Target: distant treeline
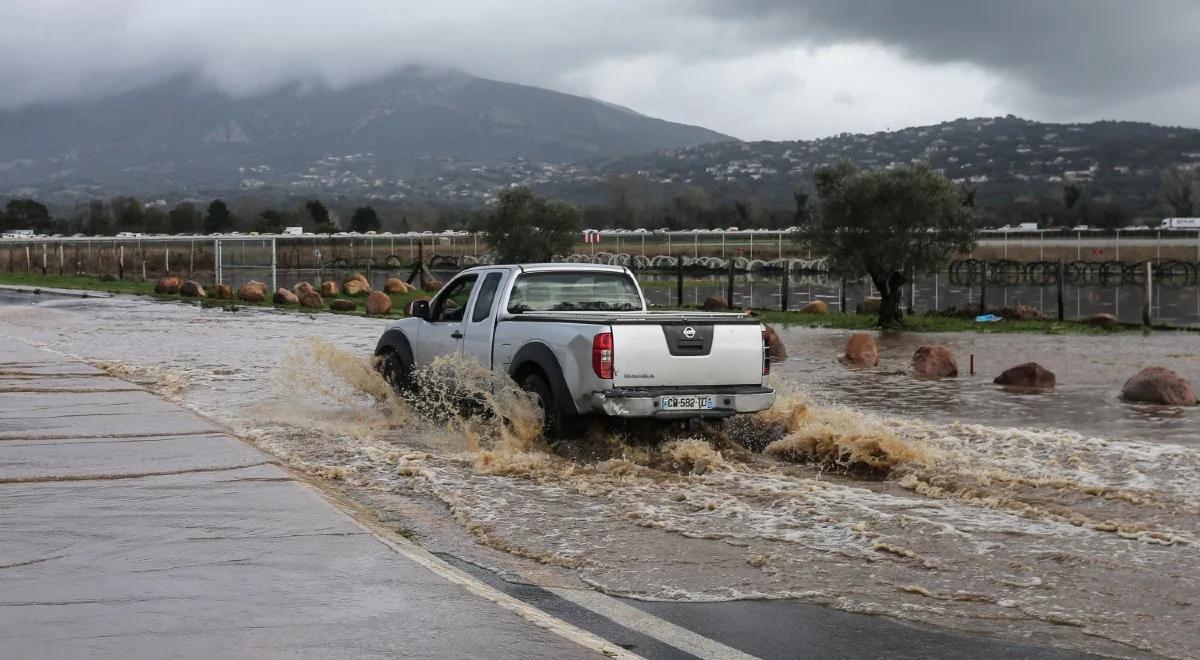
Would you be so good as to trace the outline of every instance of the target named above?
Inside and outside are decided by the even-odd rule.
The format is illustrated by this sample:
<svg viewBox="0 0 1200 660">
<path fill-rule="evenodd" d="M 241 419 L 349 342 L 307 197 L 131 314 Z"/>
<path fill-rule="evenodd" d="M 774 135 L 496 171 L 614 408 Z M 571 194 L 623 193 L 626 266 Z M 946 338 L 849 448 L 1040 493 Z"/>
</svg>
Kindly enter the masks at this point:
<svg viewBox="0 0 1200 660">
<path fill-rule="evenodd" d="M 299 199 L 279 203 L 247 195 L 229 200 L 186 200 L 171 204 L 161 200 L 146 202 L 127 195 L 91 201 L 66 209 L 51 209 L 34 199 L 11 198 L 0 211 L 0 229 L 31 229 L 44 234 L 110 235 L 121 232 L 161 234 L 230 232 L 279 232 L 290 226 L 301 226 L 306 232 L 323 233 L 376 230 L 393 232 L 463 230 L 478 226 L 489 210 L 427 204 L 372 200 L 337 200 Z M 796 225 L 807 192 L 798 188 L 795 193 L 796 205 L 791 208 L 772 207 L 752 200 L 714 202 L 703 188 L 687 185 L 669 200 L 647 195 L 626 180 L 611 179 L 606 190 L 607 202 L 579 208 L 584 227 L 598 229 L 664 229 L 673 230 L 741 228 L 785 229 Z M 977 213 L 984 227 L 1034 222 L 1045 228 L 1084 225 L 1100 228 L 1118 228 L 1138 223 L 1158 225 L 1159 218 L 1134 218 L 1118 198 L 1079 184 L 1063 184 L 1057 197 L 1043 194 L 1008 197 L 1006 201 L 989 203 L 978 196 Z M 1175 168 L 1162 174 L 1162 199 L 1176 217 L 1191 217 L 1200 212 L 1200 172 Z"/>
</svg>

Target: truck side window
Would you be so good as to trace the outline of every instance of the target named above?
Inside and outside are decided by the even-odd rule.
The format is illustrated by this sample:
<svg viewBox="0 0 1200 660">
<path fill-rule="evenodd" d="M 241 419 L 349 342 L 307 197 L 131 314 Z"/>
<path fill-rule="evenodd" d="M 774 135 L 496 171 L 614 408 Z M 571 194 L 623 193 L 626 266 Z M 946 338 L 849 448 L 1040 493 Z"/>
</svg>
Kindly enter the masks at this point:
<svg viewBox="0 0 1200 660">
<path fill-rule="evenodd" d="M 490 315 L 491 310 L 500 281 L 502 277 L 502 273 L 494 272 L 487 275 L 482 284 L 479 293 L 477 297 L 472 316 L 472 322 L 477 323 L 486 320 Z"/>
<path fill-rule="evenodd" d="M 430 318 L 430 322 L 454 322 L 463 320 L 466 306 L 477 278 L 473 275 L 454 280 L 440 293 L 435 302 Z"/>
</svg>

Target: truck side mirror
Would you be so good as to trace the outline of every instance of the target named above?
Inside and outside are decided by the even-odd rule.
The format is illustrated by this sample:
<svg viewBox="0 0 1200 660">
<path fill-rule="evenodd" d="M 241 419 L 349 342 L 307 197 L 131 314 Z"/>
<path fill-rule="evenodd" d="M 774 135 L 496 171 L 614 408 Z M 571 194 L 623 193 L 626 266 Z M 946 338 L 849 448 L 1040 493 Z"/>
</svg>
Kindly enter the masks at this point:
<svg viewBox="0 0 1200 660">
<path fill-rule="evenodd" d="M 413 301 L 410 307 L 410 316 L 413 317 L 428 320 L 430 316 L 430 311 L 429 300 L 425 299 L 418 299 Z"/>
</svg>

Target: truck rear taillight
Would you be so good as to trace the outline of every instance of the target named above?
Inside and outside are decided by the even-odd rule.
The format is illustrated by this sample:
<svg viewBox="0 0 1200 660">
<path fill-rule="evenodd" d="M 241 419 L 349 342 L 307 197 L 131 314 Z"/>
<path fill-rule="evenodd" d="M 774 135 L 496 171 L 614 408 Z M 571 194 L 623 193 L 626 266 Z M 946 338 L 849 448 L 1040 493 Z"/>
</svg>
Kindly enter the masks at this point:
<svg viewBox="0 0 1200 660">
<path fill-rule="evenodd" d="M 762 367 L 762 375 L 765 376 L 770 375 L 771 354 L 769 337 L 767 329 L 762 329 L 762 347 L 763 352 Z"/>
<path fill-rule="evenodd" d="M 612 379 L 614 375 L 614 347 L 613 336 L 611 332 L 605 332 L 594 335 L 592 350 L 592 363 L 595 374 L 601 379 Z"/>
</svg>

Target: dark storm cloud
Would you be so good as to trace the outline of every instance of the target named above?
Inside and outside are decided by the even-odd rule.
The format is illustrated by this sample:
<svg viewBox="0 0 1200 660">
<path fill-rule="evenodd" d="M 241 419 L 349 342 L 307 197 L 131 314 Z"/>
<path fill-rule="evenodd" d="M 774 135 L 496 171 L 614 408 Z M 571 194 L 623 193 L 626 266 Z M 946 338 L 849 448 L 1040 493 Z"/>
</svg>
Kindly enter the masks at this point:
<svg viewBox="0 0 1200 660">
<path fill-rule="evenodd" d="M 1200 0 L 648 0 L 460 0 L 437 3 L 419 0 L 0 0 L 0 108 L 110 94 L 181 73 L 192 73 L 232 94 L 248 94 L 295 80 L 343 87 L 409 64 L 456 67 L 477 75 L 597 96 L 671 119 L 704 124 L 741 137 L 797 137 L 935 121 L 963 113 L 989 114 L 1015 112 L 1052 120 L 1088 119 L 1105 116 L 1196 125 L 1195 103 L 1200 100 Z"/>
<path fill-rule="evenodd" d="M 871 42 L 896 49 L 911 59 L 933 63 L 970 63 L 1024 85 L 1035 98 L 1025 100 L 1036 104 L 1036 95 L 1044 95 L 1047 102 L 1104 103 L 1126 99 L 1129 95 L 1155 93 L 1200 82 L 1200 4 L 1194 0 L 864 0 L 850 2 L 835 0 L 749 0 L 733 1 L 704 0 L 704 9 L 721 19 L 748 26 L 780 43 L 805 42 L 822 45 L 844 42 Z"/>
</svg>

